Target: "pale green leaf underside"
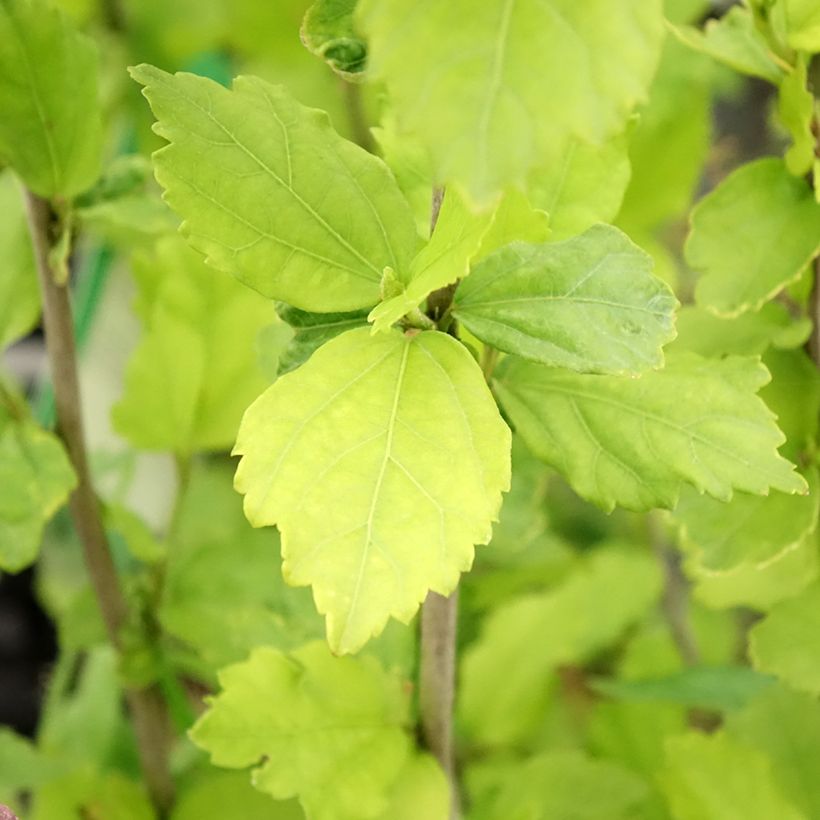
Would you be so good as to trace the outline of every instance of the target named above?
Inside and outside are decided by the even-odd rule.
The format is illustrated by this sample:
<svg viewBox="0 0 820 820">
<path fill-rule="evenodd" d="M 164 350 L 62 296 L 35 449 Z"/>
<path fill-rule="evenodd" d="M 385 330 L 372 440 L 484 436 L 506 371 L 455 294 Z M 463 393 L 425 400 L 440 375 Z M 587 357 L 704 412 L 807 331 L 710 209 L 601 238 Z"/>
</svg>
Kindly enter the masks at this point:
<svg viewBox="0 0 820 820">
<path fill-rule="evenodd" d="M 360 25 L 369 38 L 369 65 L 374 77 L 385 80 L 401 130 L 415 134 L 426 145 L 435 164 L 436 182 L 459 182 L 476 200 L 485 201 L 511 184 L 523 185 L 530 170 L 540 164 L 544 156 L 554 156 L 570 135 L 599 141 L 622 128 L 626 115 L 644 96 L 656 64 L 663 33 L 661 3 L 650 0 L 504 0 L 439 2 L 435 0 L 365 0 L 358 8 Z"/>
<path fill-rule="evenodd" d="M 804 540 L 816 527 L 818 515 L 818 480 L 816 468 L 811 468 L 805 475 L 809 491 L 807 495 L 792 495 L 777 492 L 764 497 L 737 492 L 728 504 L 690 491 L 683 494 L 674 514 L 681 526 L 684 543 L 698 554 L 697 563 L 702 569 L 720 572 L 745 564 L 762 568 L 780 559 L 785 552 L 798 549 Z"/>
<path fill-rule="evenodd" d="M 582 372 L 636 373 L 663 365 L 662 345 L 674 338 L 674 312 L 677 302 L 668 286 L 652 274 L 653 260 L 616 228 L 597 224 L 578 237 L 561 242 L 536 245 L 514 242 L 483 260 L 458 288 L 452 314 L 479 339 L 501 350 L 535 361 Z"/>
<path fill-rule="evenodd" d="M 206 254 L 210 262 L 267 296 L 303 309 L 323 312 L 352 310 L 376 304 L 383 269 L 406 270 L 419 245 L 412 214 L 384 162 L 335 134 L 325 113 L 300 106 L 281 88 L 252 77 L 238 77 L 230 91 L 209 80 L 189 74 L 171 75 L 145 64 L 132 70 L 133 77 L 141 83 L 158 121 L 156 131 L 171 143 L 153 155 L 157 178 L 166 190 L 166 201 L 184 219 L 183 230 L 192 246 Z"/>
<path fill-rule="evenodd" d="M 820 248 L 820 209 L 807 182 L 791 175 L 781 159 L 765 158 L 742 166 L 699 202 L 692 213 L 690 234 L 684 247 L 689 266 L 702 274 L 696 288 L 697 303 L 720 315 L 735 316 L 747 310 L 757 310 L 786 286 L 797 279 Z"/>
<path fill-rule="evenodd" d="M 62 445 L 54 435 L 26 422 L 4 421 L 0 410 L 0 569 L 16 572 L 33 562 L 37 554 L 44 525 L 67 499 L 76 482 L 75 476 Z"/>
<path fill-rule="evenodd" d="M 406 286 L 404 291 L 380 304 L 370 313 L 369 319 L 373 324 L 373 332 L 385 331 L 403 316 L 415 308 L 432 292 L 448 285 L 463 277 L 469 272 L 470 260 L 478 251 L 494 219 L 492 210 L 476 214 L 472 213 L 453 190 L 445 194 L 434 232 L 430 240 L 413 260 L 405 276 L 398 270 L 399 278 Z"/>
<path fill-rule="evenodd" d="M 464 346 L 437 331 L 404 335 L 396 331 L 372 337 L 368 328 L 346 332 L 324 345 L 302 368 L 282 377 L 246 411 L 234 451 L 243 456 L 236 475 L 236 488 L 246 495 L 245 512 L 254 526 L 277 525 L 282 535 L 283 572 L 291 585 L 312 585 L 318 610 L 327 616 L 328 639 L 335 652 L 352 652 L 382 630 L 389 616 L 408 622 L 430 589 L 447 595 L 457 584 L 459 573 L 471 567 L 475 543 L 487 543 L 509 481 L 510 436 L 474 361 Z M 437 412 L 429 411 L 434 396 Z"/>
<path fill-rule="evenodd" d="M 764 495 L 772 488 L 788 492 L 806 492 L 806 482 L 776 450 L 785 441 L 770 410 L 755 394 L 769 379 L 768 371 L 757 360 L 734 357 L 708 361 L 690 354 L 681 354 L 660 371 L 648 371 L 638 379 L 576 374 L 515 359 L 496 384 L 497 391 L 518 432 L 536 453 L 565 476 L 577 493 L 609 510 L 617 505 L 636 510 L 675 506 L 684 482 L 721 500 L 730 500 L 733 489 Z"/>
<path fill-rule="evenodd" d="M 776 59 L 763 33 L 757 28 L 751 10 L 735 5 L 720 19 L 708 20 L 703 31 L 691 26 L 670 26 L 675 35 L 686 45 L 710 56 L 739 72 L 778 84 L 785 74 L 782 62 Z"/>
<path fill-rule="evenodd" d="M 258 331 L 276 317 L 272 303 L 209 266 L 178 237 L 172 235 L 159 242 L 156 247 L 135 257 L 133 269 L 140 287 L 139 306 L 146 329 L 127 366 L 124 394 L 111 411 L 115 430 L 137 447 L 187 453 L 228 448 L 233 443 L 243 411 L 266 385 L 253 351 Z"/>
<path fill-rule="evenodd" d="M 62 14 L 41 0 L 3 0 L 0 9 L 0 158 L 16 171 L 29 189 L 44 197 L 71 197 L 90 187 L 98 175 L 101 156 L 102 132 L 97 90 L 97 53 L 92 41 L 72 29 Z"/>
<path fill-rule="evenodd" d="M 247 661 L 223 669 L 218 676 L 223 691 L 211 700 L 210 707 L 190 732 L 195 743 L 209 752 L 215 765 L 231 768 L 258 766 L 253 773 L 254 786 L 280 800 L 298 796 L 308 816 L 317 820 L 352 820 L 376 817 L 387 807 L 390 789 L 399 774 L 410 747 L 403 727 L 407 720 L 407 705 L 399 679 L 389 675 L 369 656 L 361 659 L 332 657 L 323 643 L 313 642 L 288 655 L 269 648 L 256 648 Z"/>
<path fill-rule="evenodd" d="M 809 820 L 789 800 L 776 781 L 769 761 L 763 753 L 720 732 L 712 735 L 692 733 L 670 738 L 666 744 L 666 764 L 659 777 L 673 816 L 678 820 L 799 820 Z"/>
</svg>

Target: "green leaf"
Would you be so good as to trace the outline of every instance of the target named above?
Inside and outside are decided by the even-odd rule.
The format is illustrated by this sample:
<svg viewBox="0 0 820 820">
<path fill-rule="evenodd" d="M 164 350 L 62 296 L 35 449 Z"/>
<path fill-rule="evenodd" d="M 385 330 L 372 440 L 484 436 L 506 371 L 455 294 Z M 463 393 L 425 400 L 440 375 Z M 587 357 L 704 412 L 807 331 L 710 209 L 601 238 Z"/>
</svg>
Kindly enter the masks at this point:
<svg viewBox="0 0 820 820">
<path fill-rule="evenodd" d="M 549 214 L 553 241 L 566 239 L 581 233 L 596 223 L 607 223 L 613 221 L 619 210 L 630 178 L 631 169 L 627 150 L 629 129 L 597 145 L 571 137 L 555 161 L 550 161 L 538 168 L 529 177 L 528 188 L 532 202 Z"/>
<path fill-rule="evenodd" d="M 346 79 L 355 79 L 365 68 L 367 60 L 367 46 L 364 40 L 358 36 L 354 28 L 353 15 L 357 0 L 317 0 L 307 10 L 301 28 L 301 39 L 308 50 L 327 61 L 332 69 Z"/>
<path fill-rule="evenodd" d="M 742 564 L 762 567 L 780 558 L 783 553 L 796 549 L 816 528 L 820 503 L 817 468 L 810 468 L 804 473 L 809 490 L 808 495 L 789 495 L 777 492 L 764 497 L 736 492 L 731 501 L 726 503 L 696 493 L 692 490 L 684 491 L 673 515 L 681 527 L 681 537 L 687 549 L 697 553 L 697 563 L 702 569 L 719 572 L 730 570 Z"/>
<path fill-rule="evenodd" d="M 474 200 L 485 202 L 511 185 L 523 186 L 530 171 L 558 152 L 571 136 L 598 142 L 620 131 L 634 105 L 643 100 L 657 62 L 663 31 L 660 1 L 592 0 L 580 4 L 566 0 L 488 0 L 479 5 L 469 2 L 441 3 L 430 0 L 366 0 L 359 5 L 358 19 L 370 45 L 369 65 L 374 79 L 385 80 L 401 132 L 413 134 L 426 146 L 434 163 L 436 183 L 457 182 Z"/>
<path fill-rule="evenodd" d="M 700 201 L 692 213 L 691 230 L 685 248 L 687 262 L 702 275 L 696 287 L 696 302 L 720 315 L 735 316 L 747 310 L 757 310 L 789 284 L 797 280 L 820 248 L 820 208 L 806 182 L 791 175 L 781 159 L 765 158 L 743 166 L 728 177 L 713 191 Z"/>
<path fill-rule="evenodd" d="M 820 742 L 820 705 L 815 698 L 794 692 L 782 686 L 772 686 L 765 689 L 741 711 L 727 717 L 726 730 L 729 735 L 765 753 L 772 762 L 775 777 L 781 789 L 809 818 L 820 816 L 820 768 L 816 752 Z"/>
<path fill-rule="evenodd" d="M 479 368 L 466 349 L 446 334 L 429 332 L 404 335 L 396 331 L 372 337 L 367 329 L 352 330 L 328 342 L 300 369 L 279 379 L 246 411 L 234 452 L 243 456 L 236 475 L 236 488 L 245 495 L 245 511 L 253 526 L 277 525 L 282 535 L 283 573 L 289 584 L 312 585 L 318 610 L 327 616 L 328 641 L 335 652 L 353 652 L 382 630 L 390 615 L 408 623 L 429 589 L 448 595 L 472 563 L 475 543 L 487 543 L 510 477 L 510 432 L 500 417 Z M 436 397 L 436 414 L 429 413 L 429 398 Z"/>
<path fill-rule="evenodd" d="M 209 262 L 267 296 L 309 311 L 331 312 L 370 307 L 378 301 L 382 271 L 387 265 L 398 271 L 407 269 L 419 242 L 410 210 L 383 161 L 335 134 L 325 114 L 299 105 L 281 88 L 250 77 L 237 78 L 231 92 L 209 80 L 189 74 L 171 75 L 145 64 L 130 71 L 136 80 L 146 86 L 144 91 L 158 120 L 155 130 L 171 143 L 154 154 L 156 173 L 171 207 L 184 218 L 183 231 L 191 245 L 208 256 Z"/>
<path fill-rule="evenodd" d="M 40 298 L 31 242 L 28 231 L 21 194 L 11 173 L 0 172 L 0 212 L 3 216 L 0 220 L 0 258 L 3 262 L 0 272 L 0 350 L 25 335 L 36 326 L 40 313 Z"/>
<path fill-rule="evenodd" d="M 532 242 L 542 242 L 552 235 L 550 215 L 539 207 L 535 207 L 523 193 L 515 189 L 511 189 L 504 194 L 495 210 L 492 221 L 484 236 L 479 249 L 472 261 L 477 262 L 494 251 L 516 240 Z"/>
<path fill-rule="evenodd" d="M 805 482 L 775 450 L 784 440 L 771 412 L 755 394 L 768 380 L 768 372 L 758 361 L 737 357 L 706 361 L 688 353 L 672 359 L 662 371 L 648 371 L 639 379 L 574 374 L 514 359 L 494 386 L 515 427 L 534 452 L 564 475 L 578 494 L 610 511 L 616 504 L 639 511 L 660 507 L 674 507 L 684 482 L 721 500 L 730 500 L 733 489 L 764 495 L 770 487 L 787 492 L 806 492 Z"/>
<path fill-rule="evenodd" d="M 820 583 L 814 582 L 797 596 L 782 601 L 773 607 L 766 618 L 752 629 L 750 636 L 750 652 L 755 668 L 777 676 L 795 688 L 815 695 L 820 693 Z"/>
<path fill-rule="evenodd" d="M 809 820 L 787 798 L 774 779 L 769 760 L 757 750 L 736 741 L 721 732 L 710 736 L 693 733 L 670 739 L 666 747 L 666 767 L 659 775 L 669 802 L 670 812 L 676 820 Z"/>
<path fill-rule="evenodd" d="M 294 331 L 293 337 L 279 358 L 279 373 L 283 374 L 294 370 L 306 362 L 314 352 L 327 342 L 348 330 L 367 325 L 368 310 L 363 310 L 344 313 L 311 313 L 280 303 L 277 307 L 277 313 Z"/>
<path fill-rule="evenodd" d="M 539 245 L 513 243 L 486 258 L 458 288 L 452 314 L 475 336 L 496 348 L 534 361 L 583 372 L 634 373 L 663 365 L 662 345 L 674 338 L 673 315 L 677 301 L 666 285 L 652 275 L 652 260 L 616 228 L 599 224 L 575 239 Z"/>
<path fill-rule="evenodd" d="M 435 759 L 429 755 L 422 754 L 409 757 L 392 788 L 387 809 L 379 816 L 379 820 L 447 820 L 450 816 L 450 791 L 448 782 L 441 768 Z"/>
<path fill-rule="evenodd" d="M 757 26 L 753 14 L 748 8 L 737 6 L 731 8 L 719 19 L 708 20 L 703 31 L 691 26 L 669 26 L 679 40 L 689 47 L 707 54 L 722 63 L 743 74 L 761 78 L 777 85 L 786 75 L 784 62 L 772 51 L 764 34 Z"/>
<path fill-rule="evenodd" d="M 206 817 L 213 817 L 222 820 L 304 820 L 304 814 L 295 800 L 284 802 L 275 801 L 252 787 L 244 773 L 225 772 L 209 769 L 207 773 L 189 788 L 182 790 L 175 803 L 170 820 L 202 820 Z"/>
<path fill-rule="evenodd" d="M 39 549 L 43 527 L 66 501 L 71 491 L 76 485 L 76 477 L 61 443 L 54 434 L 45 431 L 30 422 L 6 420 L 0 404 L 0 568 L 9 572 L 18 572 L 35 560 Z"/>
<path fill-rule="evenodd" d="M 445 194 L 434 232 L 430 240 L 414 258 L 405 276 L 397 270 L 399 282 L 405 286 L 401 293 L 386 300 L 373 309 L 368 318 L 373 324 L 373 333 L 387 330 L 403 316 L 413 310 L 432 292 L 455 282 L 469 273 L 470 261 L 479 250 L 485 236 L 492 223 L 494 215 L 492 209 L 476 215 L 472 213 L 454 191 L 450 190 Z"/>
<path fill-rule="evenodd" d="M 0 125 L 0 161 L 5 161 L 21 178 L 27 187 L 40 196 L 70 198 L 91 186 L 100 171 L 102 132 L 97 83 L 97 53 L 92 41 L 74 30 L 61 13 L 41 0 L 4 0 L 0 6 L 0 109 L 4 113 Z"/>
<path fill-rule="evenodd" d="M 31 820 L 74 820 L 78 817 L 101 818 L 108 820 L 155 820 L 156 816 L 143 784 L 135 782 L 116 771 L 102 773 L 86 768 L 49 783 L 37 793 Z"/>
<path fill-rule="evenodd" d="M 297 795 L 307 815 L 316 820 L 351 820 L 377 817 L 388 806 L 389 792 L 408 754 L 409 740 L 403 728 L 408 718 L 408 704 L 399 679 L 386 674 L 373 659 L 333 658 L 323 643 L 311 643 L 288 656 L 266 647 L 255 650 L 246 662 L 228 667 L 218 674 L 223 691 L 211 700 L 209 709 L 190 732 L 194 742 L 209 752 L 214 765 L 232 768 L 256 766 L 253 775 L 254 786 L 280 800 Z M 263 701 L 268 706 L 260 711 L 256 706 Z"/>
<path fill-rule="evenodd" d="M 773 11 L 776 28 L 782 28 L 789 46 L 794 49 L 816 53 L 820 52 L 820 10 L 814 0 L 779 0 Z"/>
<path fill-rule="evenodd" d="M 702 178 L 703 168 L 710 148 L 713 74 L 710 64 L 703 56 L 687 49 L 673 38 L 668 37 L 665 43 L 659 67 L 650 89 L 648 103 L 639 110 L 638 122 L 629 135 L 629 157 L 631 175 L 617 222 L 633 238 L 658 228 L 673 220 L 679 220 L 689 209 L 692 198 Z"/>
<path fill-rule="evenodd" d="M 468 649 L 462 665 L 459 705 L 461 721 L 473 740 L 486 745 L 509 744 L 531 736 L 543 712 L 547 690 L 545 682 L 556 667 L 562 664 L 580 663 L 617 640 L 627 627 L 644 615 L 657 599 L 661 585 L 659 568 L 650 556 L 611 546 L 598 550 L 560 585 L 551 591 L 522 596 L 494 610 L 485 623 L 479 640 Z M 533 636 L 537 636 L 538 651 L 532 651 Z"/>
<path fill-rule="evenodd" d="M 634 813 L 647 796 L 647 788 L 643 781 L 629 770 L 610 762 L 594 760 L 577 751 L 560 751 L 541 754 L 517 765 L 506 772 L 499 772 L 495 778 L 498 782 L 495 791 L 487 805 L 478 804 L 475 814 L 476 820 L 509 820 L 513 818 L 532 820 L 602 820 L 626 820 L 638 816 Z"/>
<path fill-rule="evenodd" d="M 693 305 L 685 305 L 678 311 L 676 319 L 677 336 L 673 344 L 674 350 L 687 350 L 703 356 L 742 355 L 762 354 L 771 346 L 785 349 L 799 347 L 807 341 L 811 331 L 811 321 L 805 316 L 795 320 L 784 305 L 777 302 L 768 302 L 758 312 L 747 312 L 731 319 L 717 316 L 704 308 Z"/>
<path fill-rule="evenodd" d="M 165 237 L 152 250 L 136 255 L 133 268 L 140 289 L 137 308 L 146 330 L 127 367 L 124 395 L 111 411 L 115 429 L 135 446 L 150 449 L 166 449 L 181 453 L 228 448 L 232 444 L 244 409 L 267 383 L 258 367 L 254 349 L 257 333 L 275 317 L 273 304 L 209 267 L 177 237 Z"/>
<path fill-rule="evenodd" d="M 789 172 L 796 176 L 803 176 L 811 170 L 815 157 L 815 138 L 812 129 L 815 113 L 815 99 L 808 87 L 807 68 L 807 59 L 803 56 L 799 56 L 792 72 L 786 76 L 780 84 L 778 102 L 778 113 L 780 120 L 790 135 L 792 142 L 784 157 Z"/>
<path fill-rule="evenodd" d="M 157 613 L 160 622 L 167 633 L 186 642 L 213 668 L 243 660 L 255 646 L 268 645 L 281 649 L 292 649 L 307 640 L 322 637 L 322 624 L 307 590 L 286 587 L 282 578 L 276 533 L 252 529 L 242 514 L 239 496 L 233 491 L 230 472 L 213 468 L 193 470 L 180 511 L 166 563 L 162 598 Z"/>
<path fill-rule="evenodd" d="M 737 666 L 713 667 L 690 667 L 667 677 L 632 680 L 622 680 L 615 678 L 597 678 L 590 683 L 594 691 L 607 697 L 630 702 L 661 702 L 717 711 L 730 711 L 740 709 L 753 697 L 773 683 L 773 679 L 745 667 Z"/>
</svg>

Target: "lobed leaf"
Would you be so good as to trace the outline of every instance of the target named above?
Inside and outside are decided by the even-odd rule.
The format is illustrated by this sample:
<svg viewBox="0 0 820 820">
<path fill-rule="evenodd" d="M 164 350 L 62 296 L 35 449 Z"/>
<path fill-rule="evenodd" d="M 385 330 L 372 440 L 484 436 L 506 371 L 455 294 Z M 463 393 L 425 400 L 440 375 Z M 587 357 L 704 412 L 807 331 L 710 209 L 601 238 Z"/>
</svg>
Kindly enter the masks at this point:
<svg viewBox="0 0 820 820">
<path fill-rule="evenodd" d="M 740 357 L 705 361 L 689 353 L 670 361 L 662 371 L 649 371 L 638 379 L 576 374 L 514 359 L 494 385 L 518 433 L 536 454 L 563 474 L 578 494 L 610 511 L 616 504 L 639 512 L 656 507 L 674 507 L 684 482 L 721 500 L 730 500 L 733 489 L 765 495 L 771 487 L 786 492 L 806 493 L 806 482 L 776 450 L 784 440 L 771 412 L 755 394 L 769 379 L 768 371 L 757 361 Z"/>
<path fill-rule="evenodd" d="M 238 77 L 230 91 L 207 79 L 188 74 L 171 75 L 146 64 L 131 70 L 132 76 L 140 82 L 158 120 L 155 130 L 171 143 L 154 154 L 156 174 L 170 206 L 184 218 L 183 231 L 192 246 L 207 255 L 208 261 L 266 296 L 308 311 L 331 312 L 371 307 L 378 301 L 382 269 L 407 270 L 419 243 L 411 211 L 384 162 L 334 133 L 326 114 L 297 104 L 283 89 L 252 77 Z"/>
<path fill-rule="evenodd" d="M 210 707 L 190 732 L 195 743 L 210 753 L 213 764 L 234 769 L 255 766 L 253 781 L 257 788 L 282 801 L 297 795 L 307 815 L 318 820 L 353 820 L 377 817 L 388 806 L 389 792 L 409 755 L 409 740 L 404 730 L 408 717 L 408 703 L 398 678 L 386 674 L 372 658 L 338 658 L 331 656 L 324 644 L 315 641 L 287 655 L 269 648 L 257 648 L 246 661 L 223 669 L 218 675 L 223 692 L 211 699 Z M 260 701 L 269 704 L 263 711 L 257 708 Z"/>
<path fill-rule="evenodd" d="M 243 456 L 236 474 L 236 488 L 245 495 L 245 512 L 253 526 L 277 525 L 282 535 L 283 572 L 289 584 L 312 585 L 318 610 L 327 616 L 328 641 L 335 652 L 354 652 L 384 627 L 389 615 L 407 623 L 430 589 L 448 595 L 472 563 L 475 543 L 487 543 L 510 477 L 510 432 L 500 417 L 477 365 L 464 347 L 445 334 L 430 332 L 404 335 L 396 331 L 374 337 L 364 328 L 347 332 L 327 343 L 301 368 L 282 377 L 247 409 L 234 452 Z M 436 414 L 429 412 L 430 397 L 436 397 Z"/>
</svg>

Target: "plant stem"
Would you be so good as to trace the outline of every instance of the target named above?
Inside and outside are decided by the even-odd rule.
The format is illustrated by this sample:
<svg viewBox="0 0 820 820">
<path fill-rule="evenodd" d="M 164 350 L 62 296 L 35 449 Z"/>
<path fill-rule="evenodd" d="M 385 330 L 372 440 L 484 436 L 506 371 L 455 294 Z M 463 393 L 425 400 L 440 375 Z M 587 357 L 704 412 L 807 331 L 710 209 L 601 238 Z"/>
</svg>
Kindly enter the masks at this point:
<svg viewBox="0 0 820 820">
<path fill-rule="evenodd" d="M 448 599 L 434 592 L 429 593 L 422 607 L 421 622 L 421 644 L 419 690 L 419 702 L 422 737 L 426 746 L 442 766 L 450 785 L 451 793 L 450 819 L 455 820 L 459 815 L 459 792 L 455 769 L 453 741 L 453 709 L 455 697 L 456 648 L 458 592 L 457 588 Z"/>
<path fill-rule="evenodd" d="M 375 143 L 368 124 L 362 101 L 361 88 L 360 84 L 340 79 L 342 86 L 348 118 L 354 142 L 370 153 L 375 153 Z"/>
<path fill-rule="evenodd" d="M 422 605 L 421 622 L 419 688 L 419 704 L 422 739 L 444 770 L 450 785 L 450 820 L 457 820 L 460 814 L 459 787 L 456 772 L 453 742 L 453 710 L 455 698 L 456 648 L 458 602 L 458 588 L 448 598 L 431 591 Z M 441 318 L 448 310 L 455 292 L 455 286 L 449 286 L 431 294 L 428 298 L 428 311 L 433 319 Z M 435 229 L 444 195 L 444 188 L 435 188 L 432 195 L 431 214 L 431 235 Z"/>
<path fill-rule="evenodd" d="M 91 478 L 84 436 L 73 321 L 67 285 L 57 285 L 49 258 L 54 215 L 49 201 L 27 191 L 25 195 L 29 229 L 32 240 L 43 305 L 43 320 L 55 400 L 58 433 L 64 444 L 77 477 L 77 486 L 69 500 L 71 514 L 83 548 L 85 562 L 109 637 L 116 650 L 121 651 L 120 631 L 128 616 L 127 605 L 121 589 Z M 136 735 L 139 754 L 149 792 L 160 814 L 169 807 L 173 797 L 173 785 L 167 765 L 167 722 L 162 698 L 152 689 L 127 689 L 126 695 Z"/>
</svg>

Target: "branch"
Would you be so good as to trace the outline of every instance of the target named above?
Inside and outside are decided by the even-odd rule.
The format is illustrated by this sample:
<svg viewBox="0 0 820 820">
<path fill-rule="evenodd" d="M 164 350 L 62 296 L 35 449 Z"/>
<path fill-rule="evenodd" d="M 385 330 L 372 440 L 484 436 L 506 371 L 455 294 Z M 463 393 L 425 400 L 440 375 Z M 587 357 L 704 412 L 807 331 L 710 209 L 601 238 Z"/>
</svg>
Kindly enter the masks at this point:
<svg viewBox="0 0 820 820">
<path fill-rule="evenodd" d="M 67 285 L 57 285 L 49 257 L 53 236 L 54 214 L 48 201 L 28 191 L 25 195 L 28 223 L 33 245 L 42 299 L 46 345 L 54 391 L 58 433 L 64 444 L 77 477 L 77 486 L 69 500 L 71 514 L 83 548 L 85 562 L 110 641 L 118 651 L 122 650 L 120 631 L 128 616 L 127 605 L 120 586 L 91 478 L 84 436 L 73 321 Z M 168 736 L 164 705 L 155 689 L 127 689 L 126 694 L 137 739 L 138 749 L 147 785 L 156 806 L 161 812 L 168 808 L 173 798 L 173 785 L 168 768 L 167 755 Z"/>
<path fill-rule="evenodd" d="M 450 820 L 456 820 L 460 815 L 460 799 L 453 744 L 453 710 L 455 698 L 456 646 L 458 601 L 458 588 L 447 598 L 431 591 L 422 605 L 419 686 L 419 703 L 422 740 L 443 768 L 449 782 L 451 795 Z M 442 317 L 450 306 L 456 286 L 449 286 L 431 294 L 428 298 L 428 311 L 434 320 Z M 444 188 L 437 188 L 433 190 L 431 210 L 431 235 L 435 229 L 444 195 Z"/>
</svg>

